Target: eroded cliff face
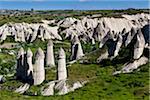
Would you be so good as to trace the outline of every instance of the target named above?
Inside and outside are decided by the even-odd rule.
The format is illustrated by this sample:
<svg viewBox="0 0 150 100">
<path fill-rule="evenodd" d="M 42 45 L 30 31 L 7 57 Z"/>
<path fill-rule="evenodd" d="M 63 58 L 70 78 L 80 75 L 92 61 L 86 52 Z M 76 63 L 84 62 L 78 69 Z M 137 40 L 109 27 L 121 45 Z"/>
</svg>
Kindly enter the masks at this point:
<svg viewBox="0 0 150 100">
<path fill-rule="evenodd" d="M 122 70 L 124 70 L 123 73 L 127 73 L 132 71 L 142 65 L 148 62 L 148 60 L 144 60 L 144 62 L 143 64 L 141 60 L 143 55 L 145 57 L 143 54 L 144 50 L 146 49 L 150 50 L 148 35 L 149 31 L 149 24 L 150 16 L 149 14 L 145 14 L 141 13 L 143 14 L 129 15 L 122 15 L 122 18 L 107 18 L 107 17 L 91 19 L 86 17 L 80 20 L 71 19 L 67 18 L 62 21 L 58 25 L 64 28 L 63 31 L 60 32 L 60 34 L 65 34 L 65 38 L 69 38 L 72 42 L 75 35 L 76 36 L 84 43 L 88 43 L 95 44 L 95 42 L 98 42 L 99 44 L 99 48 L 103 49 L 105 45 L 107 48 L 106 52 L 101 55 L 97 60 L 100 64 L 103 59 L 112 59 L 119 55 L 119 51 L 122 50 L 122 47 L 126 47 L 130 46 L 131 50 L 129 51 L 134 53 L 133 54 L 131 58 L 131 61 L 125 63 L 129 63 L 124 65 Z M 138 64 L 136 63 L 134 62 L 138 62 Z M 67 26 L 67 27 L 64 26 L 68 25 Z"/>
<path fill-rule="evenodd" d="M 14 36 L 16 42 L 17 41 L 28 42 L 32 42 L 37 38 L 39 38 L 44 41 L 46 39 L 56 39 L 60 40 L 62 39 L 60 35 L 64 33 L 66 38 L 69 37 L 72 39 L 76 34 L 82 41 L 86 42 L 90 42 L 88 41 L 95 43 L 92 41 L 102 41 L 105 36 L 109 33 L 109 38 L 111 38 L 114 40 L 116 40 L 119 34 L 124 34 L 131 31 L 132 28 L 136 29 L 141 28 L 147 24 L 148 24 L 148 20 L 150 19 L 150 15 L 149 14 L 145 14 L 141 13 L 143 14 L 129 15 L 122 15 L 122 18 L 110 18 L 106 17 L 100 18 L 91 18 L 85 17 L 82 19 L 81 20 L 73 18 L 66 18 L 62 20 L 57 23 L 53 22 L 58 25 L 54 27 L 50 27 L 47 23 L 40 24 L 36 24 L 18 23 L 9 23 L 4 25 L 0 27 L 0 40 L 2 41 L 6 39 L 8 35 L 9 36 Z M 63 30 L 60 29 L 63 28 Z M 58 30 L 59 28 L 59 32 Z"/>
<path fill-rule="evenodd" d="M 46 39 L 56 39 L 61 40 L 61 38 L 59 34 L 58 33 L 58 29 L 57 25 L 56 27 L 51 27 L 46 24 L 32 24 L 22 23 L 18 23 L 12 24 L 14 23 L 8 23 L 10 24 L 6 24 L 0 27 L 0 40 L 2 41 L 6 39 L 8 35 L 9 36 L 13 36 L 15 40 L 15 41 L 24 42 L 32 42 L 36 39 L 39 38 L 44 41 Z"/>
<path fill-rule="evenodd" d="M 93 38 L 95 41 L 99 41 L 101 42 L 106 35 L 107 37 L 108 38 L 113 38 L 111 39 L 116 40 L 119 34 L 123 35 L 124 34 L 130 32 L 132 28 L 136 29 L 141 28 L 147 24 L 148 24 L 149 18 L 150 20 L 150 15 L 148 14 L 139 14 L 135 15 L 122 15 L 123 18 L 107 18 L 107 17 L 91 19 L 86 17 L 80 20 L 71 20 L 64 19 L 62 23 L 59 24 L 59 26 L 63 27 L 66 29 L 59 33 L 67 35 L 66 36 L 67 39 L 67 37 L 71 37 L 72 40 L 74 36 L 75 35 L 79 35 L 77 36 L 82 38 L 80 39 L 86 42 L 91 41 Z M 67 28 L 65 27 L 66 23 L 68 23 L 67 26 Z M 107 36 L 107 34 L 108 34 L 110 35 Z M 72 22 L 74 21 L 74 23 Z M 72 24 L 69 24 L 70 23 Z"/>
</svg>

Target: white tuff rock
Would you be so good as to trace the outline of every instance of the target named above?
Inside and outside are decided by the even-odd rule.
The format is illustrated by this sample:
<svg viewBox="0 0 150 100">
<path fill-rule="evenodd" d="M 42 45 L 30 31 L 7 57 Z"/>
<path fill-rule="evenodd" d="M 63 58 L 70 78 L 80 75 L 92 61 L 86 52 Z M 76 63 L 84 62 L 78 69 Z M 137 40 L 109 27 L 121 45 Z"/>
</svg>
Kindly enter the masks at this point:
<svg viewBox="0 0 150 100">
<path fill-rule="evenodd" d="M 40 47 L 36 53 L 35 59 L 34 70 L 33 68 L 34 72 L 33 77 L 34 81 L 34 85 L 38 85 L 42 83 L 45 79 L 45 75 L 44 62 L 44 53 L 42 49 Z"/>
<path fill-rule="evenodd" d="M 29 89 L 30 85 L 26 83 L 27 84 L 22 85 L 14 91 L 17 93 L 22 94 Z"/>
<path fill-rule="evenodd" d="M 54 95 L 54 91 L 55 81 L 52 81 L 47 84 L 47 86 L 49 86 L 40 93 L 44 96 L 47 96 Z"/>
<path fill-rule="evenodd" d="M 62 20 L 58 23 L 59 26 L 64 27 L 70 27 L 73 23 L 74 25 L 75 20 L 76 21 L 78 20 L 74 18 L 69 17 L 71 18 L 66 18 Z"/>
<path fill-rule="evenodd" d="M 46 65 L 51 67 L 54 66 L 55 66 L 54 56 L 53 45 L 53 41 L 51 40 L 49 40 L 47 46 L 46 59 Z"/>
<path fill-rule="evenodd" d="M 29 81 L 29 83 L 31 83 L 32 85 L 33 81 L 33 69 L 32 58 L 33 54 L 30 48 L 28 48 L 27 53 L 26 57 L 27 55 L 27 65 L 26 63 L 27 71 L 27 77 Z"/>
<path fill-rule="evenodd" d="M 137 33 L 137 40 L 135 45 L 134 46 L 134 57 L 132 58 L 136 59 L 140 58 L 140 57 L 143 53 L 143 52 L 145 45 L 145 40 L 143 35 L 140 29 L 139 29 Z"/>
<path fill-rule="evenodd" d="M 113 73 L 115 75 L 121 73 L 129 73 L 136 69 L 140 66 L 146 64 L 148 62 L 148 58 L 147 58 L 143 56 L 144 57 L 142 57 L 137 60 L 132 61 L 134 62 L 129 62 L 123 65 L 123 69 L 122 67 L 121 71 L 117 71 Z"/>
<path fill-rule="evenodd" d="M 58 95 L 63 95 L 68 93 L 69 91 L 66 81 L 67 80 L 61 80 L 58 82 L 57 83 L 55 86 L 55 90 L 58 90 Z"/>
<path fill-rule="evenodd" d="M 77 36 L 75 36 L 72 42 L 71 51 L 71 60 L 75 60 L 79 59 L 83 56 L 84 56 L 81 44 Z"/>
<path fill-rule="evenodd" d="M 116 40 L 120 32 L 121 33 L 125 28 L 126 32 L 126 33 L 130 32 L 132 27 L 135 29 L 141 28 L 147 24 L 148 24 L 148 20 L 150 20 L 150 16 L 149 14 L 145 14 L 141 13 L 143 14 L 129 15 L 122 15 L 123 18 L 109 18 L 105 17 L 101 18 L 92 18 L 94 19 L 88 18 L 86 17 L 80 20 L 73 21 L 75 22 L 73 23 L 71 22 L 66 20 L 65 23 L 70 24 L 66 27 L 64 28 L 66 29 L 62 31 L 61 34 L 63 33 L 67 36 L 64 38 L 71 37 L 71 41 L 76 34 L 78 37 L 82 36 L 82 38 L 81 40 L 86 42 L 86 43 L 90 41 L 88 40 L 94 38 L 96 42 L 97 41 L 101 42 L 103 38 L 107 35 L 108 31 L 110 31 L 111 35 L 111 39 Z M 125 44 L 128 44 L 132 39 L 128 39 L 130 40 Z M 65 26 L 65 24 L 62 24 L 59 26 L 63 25 Z M 130 37 L 132 38 L 132 36 Z"/>
<path fill-rule="evenodd" d="M 0 75 L 0 83 L 2 83 L 6 81 L 6 78 L 2 75 Z"/>
<path fill-rule="evenodd" d="M 7 36 L 11 36 L 15 38 L 15 41 L 24 42 L 32 42 L 38 38 L 39 38 L 44 41 L 46 39 L 56 39 L 60 40 L 62 39 L 58 33 L 58 27 L 51 27 L 45 24 L 34 24 L 20 23 L 11 24 L 13 23 L 7 23 L 9 24 L 4 24 L 4 25 L 0 27 L 0 41 L 4 41 L 7 37 Z"/>
<path fill-rule="evenodd" d="M 118 40 L 116 46 L 116 48 L 114 52 L 114 56 L 115 58 L 118 54 L 123 42 L 122 37 L 123 36 L 119 35 Z"/>
<path fill-rule="evenodd" d="M 62 80 L 67 79 L 67 75 L 66 64 L 66 59 L 65 50 L 64 52 L 63 48 L 60 48 L 59 52 L 58 63 L 58 69 L 57 67 L 58 73 L 57 71 L 58 75 L 56 76 L 58 76 L 58 80 Z"/>
<path fill-rule="evenodd" d="M 127 46 L 132 40 L 136 34 L 137 32 L 137 28 L 136 30 L 133 26 L 131 29 L 132 30 L 128 32 L 127 38 L 125 42 L 125 46 Z"/>
</svg>

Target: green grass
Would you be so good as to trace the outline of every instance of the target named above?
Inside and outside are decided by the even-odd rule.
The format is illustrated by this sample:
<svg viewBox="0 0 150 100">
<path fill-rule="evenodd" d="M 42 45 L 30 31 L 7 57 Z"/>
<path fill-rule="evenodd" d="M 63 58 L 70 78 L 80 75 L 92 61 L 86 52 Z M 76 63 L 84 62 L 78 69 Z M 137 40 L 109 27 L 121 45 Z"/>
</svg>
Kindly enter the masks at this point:
<svg viewBox="0 0 150 100">
<path fill-rule="evenodd" d="M 5 75 L 14 73 L 15 57 L 6 53 L 0 53 L 0 73 L 1 75 Z"/>
<path fill-rule="evenodd" d="M 85 57 L 82 58 L 83 62 L 89 64 L 97 63 L 97 60 L 99 57 L 100 56 L 104 53 L 105 53 L 107 49 L 106 45 L 104 48 L 98 49 L 98 47 L 96 47 L 97 49 L 96 50 L 92 50 L 88 53 L 85 54 Z M 83 47 L 83 50 L 87 50 L 84 48 L 89 48 L 87 47 Z M 98 45 L 98 44 L 97 43 L 97 45 Z"/>
<path fill-rule="evenodd" d="M 67 95 L 61 96 L 56 96 L 56 95 L 48 97 L 39 96 L 35 96 L 19 95 L 15 93 L 7 91 L 0 91 L 0 99 L 3 100 L 16 100 L 20 99 L 36 100 L 45 100 L 49 99 L 54 100 L 71 100 L 69 99 L 80 100 L 105 100 L 148 100 L 149 92 L 148 93 L 149 89 L 148 78 L 149 78 L 148 74 L 149 64 L 142 66 L 141 71 L 135 71 L 134 73 L 126 74 L 121 74 L 116 76 L 112 76 L 113 68 L 114 70 L 113 66 L 102 67 L 98 65 L 83 65 L 77 64 L 77 66 L 74 65 L 69 68 L 69 74 L 73 76 L 69 76 L 69 78 L 74 79 L 76 79 L 76 75 L 80 80 L 82 76 L 83 79 L 87 79 L 86 78 L 90 80 L 90 82 L 80 89 L 79 89 L 74 92 L 68 93 Z M 74 71 L 72 70 L 76 69 L 79 71 Z M 34 88 L 30 89 L 33 90 L 33 89 Z M 81 73 L 83 74 L 78 74 Z M 14 84 L 10 85 L 11 86 Z"/>
</svg>

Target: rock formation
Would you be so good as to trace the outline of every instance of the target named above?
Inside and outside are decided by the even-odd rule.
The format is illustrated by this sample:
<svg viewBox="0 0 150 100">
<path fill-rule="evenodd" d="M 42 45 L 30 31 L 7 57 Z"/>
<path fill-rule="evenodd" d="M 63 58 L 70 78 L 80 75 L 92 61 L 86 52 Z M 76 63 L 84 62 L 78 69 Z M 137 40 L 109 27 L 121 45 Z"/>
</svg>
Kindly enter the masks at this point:
<svg viewBox="0 0 150 100">
<path fill-rule="evenodd" d="M 136 34 L 137 32 L 137 28 L 136 30 L 133 26 L 131 29 L 132 30 L 128 32 L 127 37 L 125 42 L 125 46 L 129 46 L 128 45 L 132 40 Z"/>
<path fill-rule="evenodd" d="M 79 59 L 83 56 L 84 56 L 81 44 L 77 36 L 75 36 L 72 42 L 71 51 L 71 60 L 75 60 Z"/>
<path fill-rule="evenodd" d="M 101 39 L 100 40 L 99 48 L 102 48 L 105 43 L 110 39 L 111 39 L 111 31 L 108 31 L 105 36 Z"/>
<path fill-rule="evenodd" d="M 46 59 L 46 65 L 51 67 L 55 66 L 54 56 L 53 45 L 53 41 L 51 40 L 49 40 L 47 46 Z"/>
<path fill-rule="evenodd" d="M 60 35 L 58 33 L 58 27 L 51 27 L 45 24 L 31 24 L 23 23 L 19 23 L 11 24 L 13 23 L 9 23 L 7 24 L 6 24 L 0 27 L 0 41 L 2 41 L 6 40 L 7 36 L 11 36 L 15 38 L 15 41 L 24 42 L 32 42 L 38 38 L 39 38 L 44 41 L 46 39 L 56 39 L 60 40 L 62 39 Z"/>
<path fill-rule="evenodd" d="M 112 33 L 113 39 L 116 39 L 119 33 L 120 31 L 120 33 L 125 29 L 127 33 L 132 34 L 130 33 L 131 29 L 131 28 L 138 29 L 136 28 L 141 28 L 146 25 L 148 24 L 148 20 L 150 20 L 150 15 L 148 14 L 140 13 L 142 14 L 130 15 L 122 15 L 122 18 L 109 18 L 105 17 L 101 18 L 93 18 L 85 17 L 80 20 L 79 19 L 71 18 L 66 18 L 58 22 L 56 27 L 51 27 L 47 24 L 46 23 L 42 24 L 36 24 L 18 23 L 14 23 L 16 24 L 10 23 L 6 24 L 0 27 L 0 40 L 2 41 L 6 39 L 8 35 L 9 36 L 13 36 L 15 37 L 15 41 L 29 42 L 33 42 L 35 39 L 39 37 L 40 38 L 43 40 L 48 39 L 56 39 L 60 40 L 62 39 L 58 33 L 58 29 L 61 29 L 63 26 L 63 30 L 60 31 L 60 34 L 65 34 L 65 38 L 71 37 L 71 41 L 76 34 L 78 37 L 82 37 L 81 40 L 87 43 L 88 41 L 89 43 L 89 39 L 95 39 L 93 40 L 100 42 L 107 34 L 109 30 Z M 127 44 L 129 43 L 131 39 L 126 43 Z"/>
<path fill-rule="evenodd" d="M 17 93 L 22 94 L 29 89 L 30 85 L 26 83 L 27 84 L 22 85 L 14 91 Z"/>
<path fill-rule="evenodd" d="M 46 33 L 46 29 L 45 31 L 44 26 L 40 25 L 38 29 L 37 34 L 38 38 L 42 38 L 40 39 L 44 41 L 43 35 Z"/>
<path fill-rule="evenodd" d="M 20 50 L 18 52 L 17 67 L 17 74 L 16 72 L 17 79 L 24 81 L 24 82 L 32 85 L 35 84 L 33 85 L 38 85 L 42 83 L 44 81 L 45 77 L 44 61 L 44 53 L 40 47 L 36 53 L 35 58 L 35 63 L 33 66 L 32 62 L 32 58 L 33 54 L 30 48 L 29 47 L 26 53 L 25 52 L 22 47 L 21 49 L 20 47 Z"/>
<path fill-rule="evenodd" d="M 123 65 L 123 68 L 119 71 L 114 72 L 113 74 L 115 75 L 121 73 L 129 73 L 136 69 L 140 66 L 146 64 L 148 62 L 148 58 L 147 58 L 143 56 L 144 57 L 139 58 L 139 59 L 132 62 L 129 62 Z"/>
<path fill-rule="evenodd" d="M 107 34 L 109 30 L 109 28 L 105 29 L 107 28 L 103 28 L 105 27 L 104 23 L 103 25 L 101 21 L 99 24 L 98 22 L 98 24 L 94 31 L 93 36 L 94 37 L 96 41 L 101 41 Z"/>
<path fill-rule="evenodd" d="M 83 19 L 75 21 L 74 23 L 70 22 L 65 19 L 62 21 L 64 22 L 58 25 L 60 26 L 64 26 L 67 25 L 63 23 L 66 23 L 69 25 L 67 27 L 63 27 L 66 29 L 62 31 L 61 30 L 61 34 L 65 33 L 65 38 L 70 37 L 71 37 L 71 41 L 76 34 L 78 37 L 82 37 L 81 40 L 84 40 L 86 43 L 90 41 L 88 40 L 94 38 L 95 41 L 101 42 L 102 40 L 107 34 L 108 34 L 109 30 L 112 36 L 110 37 L 114 40 L 116 40 L 120 32 L 121 33 L 125 29 L 127 33 L 132 34 L 130 33 L 132 28 L 136 29 L 141 28 L 147 24 L 148 24 L 148 20 L 150 19 L 150 15 L 148 14 L 139 14 L 135 15 L 122 15 L 122 18 L 109 18 L 105 17 L 101 18 L 92 18 L 94 19 L 84 17 Z M 130 38 L 128 42 L 125 44 L 129 44 L 130 40 L 133 40 Z M 122 36 L 125 33 L 121 34 Z M 68 23 L 72 23 L 71 25 Z"/>
<path fill-rule="evenodd" d="M 24 50 L 25 49 L 21 48 L 20 49 L 18 52 L 17 59 L 17 63 L 16 76 L 17 79 L 24 80 L 25 78 L 25 72 L 24 69 L 25 71 L 24 60 L 24 53 L 25 55 Z"/>
<path fill-rule="evenodd" d="M 2 75 L 0 75 L 0 83 L 2 83 L 6 81 L 6 78 Z"/>
<path fill-rule="evenodd" d="M 49 86 L 40 93 L 44 96 L 47 96 L 54 95 L 54 89 L 55 83 L 56 82 L 52 81 L 50 82 L 45 86 Z"/>
<path fill-rule="evenodd" d="M 143 52 L 145 45 L 145 40 L 143 34 L 140 29 L 137 31 L 137 40 L 135 45 L 134 46 L 134 57 L 132 58 L 136 59 L 140 58 L 140 57 L 143 53 Z"/>
<path fill-rule="evenodd" d="M 45 79 L 45 75 L 44 62 L 44 53 L 42 49 L 40 48 L 39 48 L 36 53 L 35 58 L 34 70 L 33 68 L 34 71 L 33 76 L 34 81 L 34 85 L 38 85 L 42 83 Z"/>
<path fill-rule="evenodd" d="M 118 39 L 114 53 L 114 56 L 115 58 L 118 54 L 123 42 L 123 39 L 121 35 L 120 36 L 119 34 Z"/>
<path fill-rule="evenodd" d="M 58 69 L 57 67 L 58 72 L 57 70 L 58 75 L 56 76 L 58 76 L 58 80 L 63 80 L 67 79 L 67 75 L 66 64 L 66 59 L 65 50 L 64 52 L 63 48 L 60 48 L 59 52 L 58 63 Z"/>
<path fill-rule="evenodd" d="M 69 88 L 68 90 L 69 87 L 67 85 L 66 80 L 61 80 L 58 82 L 57 83 L 55 86 L 55 90 L 59 91 L 58 92 L 57 94 L 59 95 L 63 95 L 69 92 Z"/>
<path fill-rule="evenodd" d="M 17 64 L 16 75 L 17 79 L 18 79 L 25 82 L 32 84 L 33 82 L 33 72 L 32 57 L 33 55 L 31 50 L 29 48 L 28 50 L 25 54 L 25 52 L 23 48 L 20 48 L 20 50 L 18 52 Z"/>
<path fill-rule="evenodd" d="M 71 18 L 67 18 L 63 20 L 61 20 L 58 24 L 59 26 L 64 27 L 69 27 L 74 24 L 75 20 L 76 21 L 78 20 L 74 18 L 69 17 Z"/>
<path fill-rule="evenodd" d="M 33 84 L 33 69 L 32 58 L 33 54 L 30 48 L 28 48 L 27 53 L 27 62 L 26 66 L 27 68 L 27 78 L 30 84 Z"/>
<path fill-rule="evenodd" d="M 82 87 L 81 83 L 80 85 L 79 82 L 74 84 L 73 87 L 70 87 L 68 86 L 66 81 L 67 77 L 66 62 L 66 56 L 64 51 L 61 47 L 59 51 L 58 61 L 57 76 L 58 76 L 57 79 L 59 80 L 49 82 L 47 85 L 47 86 L 49 86 L 44 89 L 42 89 L 43 91 L 41 92 L 43 96 L 47 96 L 54 95 L 54 89 L 59 92 L 57 92 L 58 95 L 62 95 L 66 94 L 71 91 L 73 91 L 78 88 Z"/>
</svg>

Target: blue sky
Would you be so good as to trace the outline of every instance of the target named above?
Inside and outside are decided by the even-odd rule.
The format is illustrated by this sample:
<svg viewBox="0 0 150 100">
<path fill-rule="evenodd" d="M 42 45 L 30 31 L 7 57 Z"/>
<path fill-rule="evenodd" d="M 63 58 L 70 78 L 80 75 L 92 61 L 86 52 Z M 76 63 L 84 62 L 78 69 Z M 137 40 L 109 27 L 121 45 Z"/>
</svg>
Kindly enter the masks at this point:
<svg viewBox="0 0 150 100">
<path fill-rule="evenodd" d="M 119 9 L 136 8 L 147 8 L 149 7 L 149 3 L 148 0 L 0 0 L 0 9 L 19 9 L 28 10 L 32 8 L 39 10 L 62 10 L 66 9 L 83 10 L 90 10 L 107 9 Z"/>
</svg>

